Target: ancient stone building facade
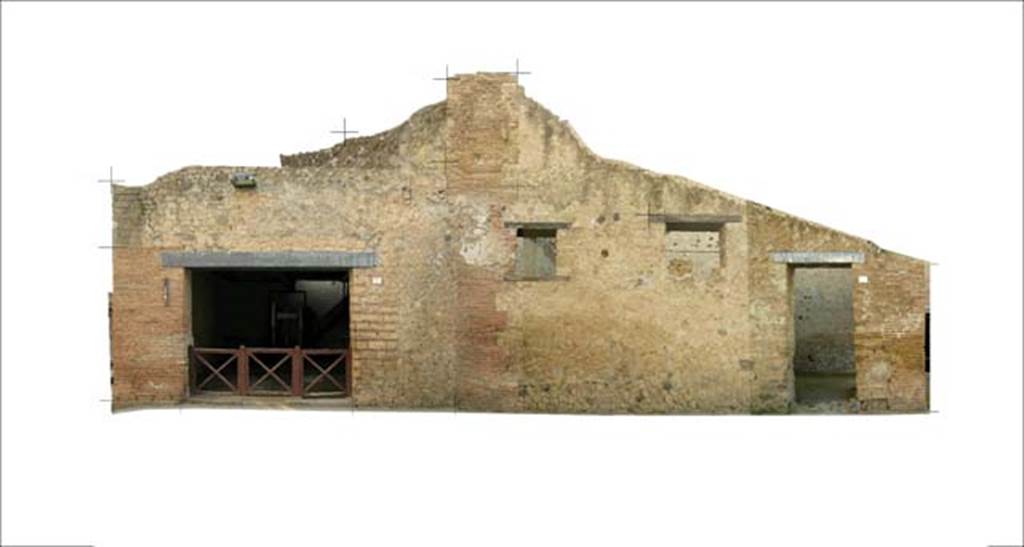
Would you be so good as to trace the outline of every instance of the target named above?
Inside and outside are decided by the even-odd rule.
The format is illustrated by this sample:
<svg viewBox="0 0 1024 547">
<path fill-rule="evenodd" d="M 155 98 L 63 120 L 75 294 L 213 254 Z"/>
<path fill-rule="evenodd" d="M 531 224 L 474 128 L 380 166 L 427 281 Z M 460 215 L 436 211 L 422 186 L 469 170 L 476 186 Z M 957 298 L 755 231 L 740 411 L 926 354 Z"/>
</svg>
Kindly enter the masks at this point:
<svg viewBox="0 0 1024 547">
<path fill-rule="evenodd" d="M 511 74 L 474 74 L 449 80 L 446 101 L 425 107 L 400 126 L 372 137 L 351 138 L 326 150 L 281 156 L 281 168 L 185 167 L 142 187 L 115 186 L 112 315 L 113 400 L 115 408 L 176 404 L 208 396 L 236 402 L 272 385 L 283 402 L 305 400 L 321 387 L 354 407 L 605 413 L 784 413 L 796 408 L 800 374 L 847 375 L 851 388 L 847 410 L 920 412 L 928 409 L 925 338 L 929 264 L 879 248 L 870 242 L 713 189 L 683 177 L 663 175 L 594 155 L 567 124 L 526 96 Z M 342 295 L 318 302 L 318 293 Z"/>
</svg>

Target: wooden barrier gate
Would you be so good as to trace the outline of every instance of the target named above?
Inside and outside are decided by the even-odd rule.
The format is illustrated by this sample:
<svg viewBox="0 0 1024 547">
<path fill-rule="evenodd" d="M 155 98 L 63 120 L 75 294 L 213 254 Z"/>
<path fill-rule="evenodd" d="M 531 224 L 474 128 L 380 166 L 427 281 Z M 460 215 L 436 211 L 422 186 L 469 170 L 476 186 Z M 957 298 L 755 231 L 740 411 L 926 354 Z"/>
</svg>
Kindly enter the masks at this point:
<svg viewBox="0 0 1024 547">
<path fill-rule="evenodd" d="M 227 348 L 209 348 L 189 347 L 191 393 L 198 394 L 271 395 L 305 397 L 347 397 L 351 392 L 351 352 L 346 349 L 260 348 L 242 346 L 237 349 Z"/>
</svg>

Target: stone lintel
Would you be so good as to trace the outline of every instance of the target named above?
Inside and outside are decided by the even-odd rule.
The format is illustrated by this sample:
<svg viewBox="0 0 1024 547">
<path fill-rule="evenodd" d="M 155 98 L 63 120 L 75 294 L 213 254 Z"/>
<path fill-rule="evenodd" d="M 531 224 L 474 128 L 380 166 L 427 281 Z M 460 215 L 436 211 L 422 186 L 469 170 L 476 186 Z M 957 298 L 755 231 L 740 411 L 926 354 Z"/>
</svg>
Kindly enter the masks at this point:
<svg viewBox="0 0 1024 547">
<path fill-rule="evenodd" d="M 543 230 L 553 230 L 566 229 L 571 226 L 571 222 L 537 222 L 515 221 L 506 221 L 503 225 L 507 228 L 519 228 Z"/>
<path fill-rule="evenodd" d="M 228 269 L 326 269 L 349 268 L 371 268 L 377 266 L 377 258 L 375 252 L 295 251 L 269 252 L 230 252 L 200 251 L 188 252 L 169 251 L 161 253 L 161 262 L 163 267 L 179 267 L 201 269 L 223 268 Z"/>
<path fill-rule="evenodd" d="M 772 260 L 777 263 L 798 264 L 860 264 L 864 262 L 864 256 L 862 252 L 839 251 L 785 251 L 771 253 Z"/>
<path fill-rule="evenodd" d="M 668 224 L 686 224 L 709 225 L 720 225 L 730 223 L 742 222 L 742 215 L 735 214 L 691 214 L 687 215 L 679 214 L 651 214 L 651 222 L 660 222 Z"/>
</svg>

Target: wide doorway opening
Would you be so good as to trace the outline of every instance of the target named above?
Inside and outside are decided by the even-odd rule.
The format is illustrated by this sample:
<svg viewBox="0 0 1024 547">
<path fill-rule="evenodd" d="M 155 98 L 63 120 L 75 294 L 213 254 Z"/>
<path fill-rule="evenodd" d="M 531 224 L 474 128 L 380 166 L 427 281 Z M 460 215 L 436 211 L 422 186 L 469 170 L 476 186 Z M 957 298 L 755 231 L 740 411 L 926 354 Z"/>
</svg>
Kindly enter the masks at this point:
<svg viewBox="0 0 1024 547">
<path fill-rule="evenodd" d="M 852 270 L 849 265 L 793 266 L 793 305 L 794 345 L 793 363 L 796 393 L 796 412 L 839 413 L 856 411 L 856 374 L 854 354 L 853 279 Z"/>
<path fill-rule="evenodd" d="M 192 345 L 189 349 L 191 394 L 251 395 L 312 396 L 345 397 L 350 391 L 349 276 L 347 270 L 313 271 L 190 269 Z"/>
</svg>

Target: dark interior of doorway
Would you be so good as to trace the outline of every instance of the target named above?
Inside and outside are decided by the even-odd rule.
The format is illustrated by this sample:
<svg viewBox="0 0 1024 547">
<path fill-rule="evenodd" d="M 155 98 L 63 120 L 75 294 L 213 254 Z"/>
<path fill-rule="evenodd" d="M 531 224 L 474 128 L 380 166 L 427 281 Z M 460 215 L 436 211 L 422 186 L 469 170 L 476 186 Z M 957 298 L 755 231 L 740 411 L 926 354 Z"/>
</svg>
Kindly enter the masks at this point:
<svg viewBox="0 0 1024 547">
<path fill-rule="evenodd" d="M 849 265 L 833 266 L 793 267 L 793 305 L 795 340 L 793 363 L 796 393 L 796 410 L 804 412 L 841 413 L 853 411 L 856 404 L 856 377 L 853 338 L 853 275 Z"/>
<path fill-rule="evenodd" d="M 243 345 L 250 347 L 286 348 L 297 346 L 305 348 L 347 348 L 349 340 L 349 308 L 348 273 L 344 271 L 263 271 L 241 270 L 194 270 L 192 274 L 192 326 L 194 346 L 236 348 Z"/>
<path fill-rule="evenodd" d="M 212 372 L 205 366 L 195 367 L 195 381 L 205 392 L 233 391 L 239 364 L 231 351 L 244 346 L 251 350 L 248 383 L 252 394 L 286 394 L 292 366 L 290 349 L 297 346 L 305 350 L 333 350 L 349 348 L 349 279 L 347 271 L 213 270 L 192 270 L 191 275 L 191 319 L 194 348 L 221 348 L 227 352 L 207 354 L 203 357 L 227 379 L 213 378 L 207 381 Z M 306 355 L 324 368 L 338 357 L 336 353 Z M 310 395 L 333 388 L 330 381 L 319 381 L 306 391 Z M 332 377 L 343 382 L 344 366 L 333 368 Z M 315 367 L 306 366 L 303 376 L 316 373 Z M 265 372 L 271 368 L 283 382 Z"/>
</svg>

